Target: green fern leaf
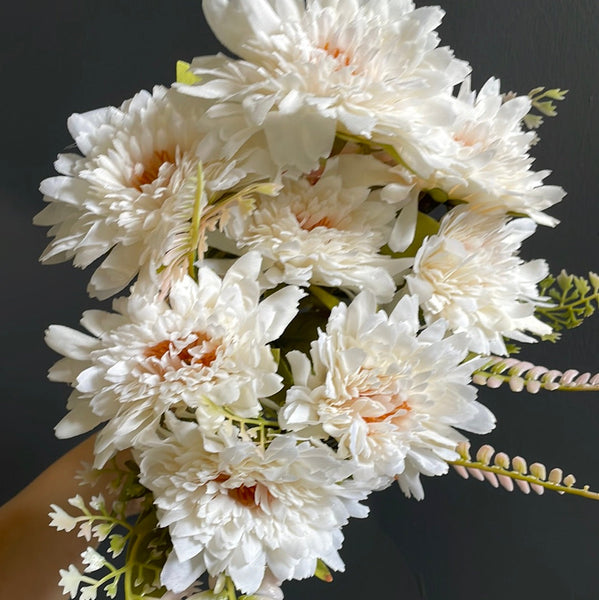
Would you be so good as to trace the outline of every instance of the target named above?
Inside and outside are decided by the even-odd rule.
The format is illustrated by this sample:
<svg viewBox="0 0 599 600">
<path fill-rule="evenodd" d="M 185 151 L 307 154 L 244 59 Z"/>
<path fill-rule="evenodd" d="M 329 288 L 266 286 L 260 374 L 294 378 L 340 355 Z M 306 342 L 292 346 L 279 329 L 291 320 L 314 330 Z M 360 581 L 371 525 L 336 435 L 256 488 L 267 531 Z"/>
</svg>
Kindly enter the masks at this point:
<svg viewBox="0 0 599 600">
<path fill-rule="evenodd" d="M 586 278 L 569 274 L 563 270 L 556 278 L 549 275 L 540 285 L 540 294 L 552 300 L 553 304 L 546 306 L 538 306 L 535 312 L 538 318 L 551 326 L 555 333 L 564 329 L 571 329 L 580 325 L 584 320 L 593 314 L 599 305 L 599 276 L 591 271 Z"/>
</svg>

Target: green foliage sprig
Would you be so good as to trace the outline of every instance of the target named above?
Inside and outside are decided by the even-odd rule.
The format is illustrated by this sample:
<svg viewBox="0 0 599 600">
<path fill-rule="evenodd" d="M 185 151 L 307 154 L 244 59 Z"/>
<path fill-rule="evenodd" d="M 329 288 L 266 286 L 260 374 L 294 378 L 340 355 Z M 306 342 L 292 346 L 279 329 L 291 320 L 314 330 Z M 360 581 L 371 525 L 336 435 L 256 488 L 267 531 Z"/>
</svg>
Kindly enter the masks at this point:
<svg viewBox="0 0 599 600">
<path fill-rule="evenodd" d="M 580 325 L 585 319 L 593 314 L 599 305 L 599 275 L 593 272 L 588 272 L 588 278 L 572 275 L 563 270 L 557 277 L 549 276 L 539 285 L 540 295 L 548 298 L 555 303 L 549 306 L 538 306 L 535 312 L 539 319 L 550 325 L 556 333 L 564 329 L 571 329 Z M 546 337 L 555 342 L 556 335 Z"/>
<path fill-rule="evenodd" d="M 82 554 L 84 567 L 82 573 L 73 564 L 66 570 L 60 570 L 60 583 L 65 593 L 75 598 L 79 592 L 79 600 L 96 600 L 99 591 L 103 591 L 108 598 L 116 598 L 118 589 L 122 586 L 126 600 L 135 600 L 161 598 L 167 591 L 160 585 L 160 574 L 171 546 L 167 530 L 159 528 L 151 492 L 139 484 L 137 466 L 131 460 L 121 466 L 115 460 L 105 469 L 91 471 L 88 482 L 106 475 L 111 477 L 111 487 L 119 487 L 115 500 L 107 501 L 103 495 L 94 496 L 88 503 L 79 494 L 68 501 L 80 514 L 75 516 L 52 504 L 51 525 L 60 530 L 70 531 L 79 528 L 78 535 L 93 543 L 109 542 L 104 557 L 91 546 Z M 119 566 L 113 561 L 125 553 L 124 565 Z M 126 516 L 131 513 L 138 515 L 130 522 Z"/>
<path fill-rule="evenodd" d="M 568 90 L 562 90 L 558 88 L 546 90 L 544 87 L 537 87 L 530 91 L 528 95 L 531 100 L 532 109 L 538 111 L 541 115 L 535 114 L 531 111 L 523 119 L 525 126 L 530 129 L 538 129 L 543 123 L 543 115 L 547 117 L 553 117 L 557 115 L 557 109 L 554 101 L 563 101 Z"/>
</svg>

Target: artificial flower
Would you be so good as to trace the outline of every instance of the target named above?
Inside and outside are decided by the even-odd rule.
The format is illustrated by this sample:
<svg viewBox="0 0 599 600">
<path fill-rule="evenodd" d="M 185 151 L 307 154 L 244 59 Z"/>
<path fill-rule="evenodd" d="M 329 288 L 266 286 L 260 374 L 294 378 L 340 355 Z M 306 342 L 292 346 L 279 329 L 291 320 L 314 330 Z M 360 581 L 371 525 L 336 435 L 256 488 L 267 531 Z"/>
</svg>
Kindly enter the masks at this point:
<svg viewBox="0 0 599 600">
<path fill-rule="evenodd" d="M 84 314 L 82 324 L 93 335 L 87 335 L 63 326 L 50 326 L 47 335 L 47 344 L 65 357 L 50 369 L 50 380 L 67 382 L 75 388 L 69 399 L 69 412 L 56 427 L 58 437 L 70 437 L 90 430 L 98 424 L 107 422 L 95 441 L 96 467 L 102 466 L 116 451 L 139 446 L 144 438 L 158 428 L 165 413 L 170 410 L 182 412 L 190 419 L 201 406 L 203 417 L 198 425 L 211 433 L 216 433 L 225 420 L 223 409 L 227 409 L 242 417 L 255 417 L 261 410 L 260 400 L 278 392 L 283 385 L 268 343 L 280 336 L 297 311 L 297 303 L 302 294 L 296 287 L 288 286 L 260 302 L 257 278 L 260 268 L 260 259 L 254 252 L 239 259 L 222 280 L 205 266 L 199 270 L 197 283 L 188 277 L 174 284 L 167 301 L 153 295 L 135 292 L 128 298 L 115 301 L 116 313 L 89 311 Z"/>
<path fill-rule="evenodd" d="M 374 0 L 360 1 L 282 0 L 204 0 L 203 9 L 209 24 L 220 41 L 243 60 L 235 60 L 222 56 L 193 59 L 191 70 L 201 80 L 192 86 L 180 86 L 187 93 L 210 99 L 216 103 L 208 114 L 222 118 L 223 127 L 227 130 L 227 119 L 245 117 L 249 136 L 252 126 L 264 130 L 272 156 L 280 166 L 305 172 L 315 169 L 319 158 L 329 155 L 337 131 L 354 136 L 385 140 L 391 135 L 408 165 L 416 167 L 426 153 L 424 146 L 433 124 L 447 122 L 451 117 L 451 108 L 447 100 L 453 87 L 469 73 L 469 65 L 456 59 L 448 48 L 437 48 L 439 40 L 435 31 L 444 13 L 439 7 L 415 8 L 411 1 Z"/>
<path fill-rule="evenodd" d="M 530 155 L 530 150 L 537 137 L 535 133 L 524 129 L 523 118 L 530 112 L 531 102 L 528 96 L 505 96 L 500 93 L 500 81 L 494 78 L 489 79 L 477 94 L 471 90 L 469 77 L 462 85 L 454 102 L 455 118 L 448 126 L 439 128 L 437 133 L 443 141 L 438 150 L 435 168 L 426 181 L 421 183 L 423 187 L 443 189 L 451 199 L 465 200 L 477 212 L 527 215 L 539 224 L 554 226 L 558 221 L 543 211 L 562 200 L 565 193 L 561 187 L 543 184 L 543 180 L 551 173 L 546 170 L 536 172 L 532 170 L 533 159 Z"/>
<path fill-rule="evenodd" d="M 527 331 L 539 336 L 550 334 L 552 329 L 534 315 L 535 307 L 546 304 L 546 299 L 539 297 L 538 283 L 548 275 L 548 267 L 544 260 L 523 261 L 518 254 L 522 242 L 535 232 L 536 224 L 529 218 L 507 219 L 501 215 L 481 214 L 464 206 L 452 209 L 442 220 L 439 232 L 425 240 L 416 255 L 413 272 L 406 277 L 408 290 L 418 296 L 425 320 L 428 324 L 442 318 L 452 331 L 465 333 L 469 339 L 468 346 L 473 352 L 484 354 L 494 353 L 507 354 L 504 337 L 524 342 L 534 342 L 534 338 L 523 332 Z"/>
<path fill-rule="evenodd" d="M 188 245 L 193 214 L 206 206 L 211 194 L 222 193 L 238 186 L 246 177 L 249 171 L 271 172 L 263 159 L 266 154 L 255 147 L 247 149 L 240 160 L 224 159 L 214 141 L 199 125 L 204 104 L 158 86 L 151 93 L 142 91 L 118 108 L 110 107 L 71 116 L 68 122 L 69 129 L 81 154 L 60 154 L 55 165 L 61 175 L 44 180 L 40 188 L 49 204 L 35 219 L 35 224 L 52 226 L 48 234 L 54 238 L 41 257 L 42 262 L 53 263 L 73 259 L 75 266 L 84 268 L 102 256 L 108 254 L 92 276 L 88 289 L 91 295 L 106 298 L 120 291 L 143 269 L 154 276 L 159 271 L 169 275 L 176 269 L 185 274 L 189 255 L 195 250 Z M 200 167 L 202 181 L 197 181 Z M 199 194 L 200 206 L 195 206 Z"/>
<path fill-rule="evenodd" d="M 330 449 L 323 445 L 316 447 L 307 442 L 300 442 L 292 435 L 277 436 L 266 447 L 250 442 L 237 441 L 216 454 L 205 449 L 203 436 L 195 424 L 167 418 L 169 431 L 144 450 L 140 456 L 141 482 L 154 493 L 160 525 L 169 528 L 173 549 L 162 572 L 162 583 L 174 591 L 182 590 L 206 571 L 213 576 L 224 574 L 232 578 L 236 588 L 250 595 L 264 586 L 265 573 L 269 573 L 277 580 L 300 579 L 313 576 L 319 558 L 336 570 L 344 569 L 338 551 L 342 542 L 341 528 L 350 516 L 365 517 L 368 509 L 358 502 L 366 496 L 362 488 L 342 483 L 350 473 L 349 466 L 338 460 Z"/>
<path fill-rule="evenodd" d="M 262 254 L 265 271 L 264 278 L 267 287 L 274 287 L 281 283 L 305 286 L 311 284 L 342 288 L 356 293 L 362 290 L 370 290 L 381 303 L 390 301 L 396 289 L 394 276 L 411 266 L 412 259 L 395 259 L 380 253 L 381 248 L 388 242 L 398 205 L 382 199 L 380 193 L 371 193 L 370 187 L 364 184 L 355 173 L 362 173 L 378 163 L 374 158 L 366 156 L 341 156 L 328 160 L 324 172 L 314 175 L 316 181 L 305 176 L 299 179 L 284 177 L 282 189 L 276 197 L 260 197 L 255 209 L 248 215 L 239 209 L 232 209 L 231 216 L 224 228 L 228 236 L 234 240 L 239 248 L 254 250 Z M 347 173 L 350 169 L 355 170 L 352 176 Z M 346 185 L 350 177 L 352 185 Z"/>
<path fill-rule="evenodd" d="M 348 306 L 341 304 L 332 310 L 326 329 L 311 346 L 310 361 L 302 353 L 295 351 L 287 355 L 295 379 L 279 417 L 281 426 L 300 435 L 334 439 L 339 457 L 356 462 L 355 478 L 368 478 L 374 487 L 386 487 L 395 478 L 407 495 L 423 498 L 419 474 L 439 475 L 448 471 L 447 461 L 457 458 L 455 448 L 464 438 L 455 428 L 485 434 L 493 428 L 494 416 L 476 400 L 476 390 L 470 383 L 472 371 L 480 364 L 475 360 L 465 362 L 468 352 L 465 335 L 447 335 L 446 327 L 441 321 L 421 331 L 418 319 L 418 299 L 405 295 L 388 316 L 383 310 L 377 311 L 373 295 L 363 292 Z"/>
</svg>

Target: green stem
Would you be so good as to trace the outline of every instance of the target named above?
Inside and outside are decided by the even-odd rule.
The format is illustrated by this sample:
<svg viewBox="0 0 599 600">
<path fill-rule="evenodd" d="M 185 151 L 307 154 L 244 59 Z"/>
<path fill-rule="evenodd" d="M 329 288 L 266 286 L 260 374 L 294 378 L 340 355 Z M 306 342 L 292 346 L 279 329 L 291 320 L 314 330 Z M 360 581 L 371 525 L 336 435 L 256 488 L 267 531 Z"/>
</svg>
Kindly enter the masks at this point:
<svg viewBox="0 0 599 600">
<path fill-rule="evenodd" d="M 188 272 L 191 277 L 195 277 L 194 265 L 197 247 L 200 239 L 200 223 L 202 211 L 201 210 L 201 202 L 204 191 L 204 182 L 203 171 L 201 161 L 198 165 L 196 190 L 193 208 L 191 230 L 191 234 L 190 249 L 188 255 Z"/>
<path fill-rule="evenodd" d="M 136 523 L 136 529 L 139 524 L 139 532 L 134 541 L 128 548 L 126 557 L 124 586 L 125 596 L 125 600 L 135 600 L 142 597 L 133 591 L 134 583 L 132 580 L 134 566 L 148 566 L 136 560 L 138 550 L 142 542 L 153 529 L 153 526 L 149 526 L 142 522 L 148 520 L 146 515 L 140 515 Z"/>
<path fill-rule="evenodd" d="M 311 285 L 309 288 L 309 292 L 327 308 L 331 310 L 340 303 L 340 299 L 325 290 L 321 287 L 316 285 Z"/>
<path fill-rule="evenodd" d="M 105 566 L 109 568 L 112 567 L 107 575 L 98 580 L 88 577 L 81 577 L 80 581 L 87 583 L 93 584 L 93 587 L 98 588 L 107 582 L 114 579 L 118 577 L 124 573 L 126 574 L 126 567 L 124 567 L 117 569 L 105 562 Z"/>
<path fill-rule="evenodd" d="M 73 517 L 76 522 L 87 522 L 104 521 L 112 523 L 119 525 L 125 528 L 131 532 L 133 528 L 125 521 L 123 521 L 108 515 L 94 515 L 90 514 L 85 516 L 79 517 Z"/>
<path fill-rule="evenodd" d="M 593 295 L 582 298 L 576 301 L 570 302 L 567 301 L 567 298 L 562 298 L 559 305 L 548 307 L 537 307 L 536 312 L 544 314 L 549 314 L 563 310 L 567 310 L 571 312 L 579 305 L 585 305 L 594 300 L 599 303 L 599 294 L 593 294 Z"/>
<path fill-rule="evenodd" d="M 206 397 L 203 399 L 213 408 L 221 412 L 229 420 L 245 425 L 254 425 L 264 427 L 270 427 L 279 429 L 279 422 L 260 418 L 244 418 L 223 407 L 216 404 Z"/>
</svg>

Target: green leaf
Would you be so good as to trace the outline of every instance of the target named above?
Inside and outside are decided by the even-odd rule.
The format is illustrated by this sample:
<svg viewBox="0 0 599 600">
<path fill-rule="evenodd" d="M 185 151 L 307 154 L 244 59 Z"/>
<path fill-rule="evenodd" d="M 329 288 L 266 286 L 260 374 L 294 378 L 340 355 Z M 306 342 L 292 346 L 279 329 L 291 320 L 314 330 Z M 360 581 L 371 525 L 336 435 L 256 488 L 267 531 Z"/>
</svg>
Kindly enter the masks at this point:
<svg viewBox="0 0 599 600">
<path fill-rule="evenodd" d="M 110 536 L 110 552 L 115 558 L 121 554 L 125 548 L 127 543 L 127 537 L 119 534 L 115 534 Z"/>
<path fill-rule="evenodd" d="M 523 119 L 524 125 L 530 129 L 536 129 L 541 125 L 543 121 L 542 117 L 531 112 L 536 111 L 548 117 L 552 117 L 557 115 L 556 106 L 553 101 L 563 101 L 568 90 L 562 90 L 558 88 L 547 90 L 543 87 L 537 87 L 530 91 L 528 95 L 531 101 L 531 111 Z"/>
<path fill-rule="evenodd" d="M 329 583 L 333 581 L 332 574 L 327 566 L 322 560 L 318 559 L 316 569 L 314 574 L 317 578 L 321 580 Z"/>
<path fill-rule="evenodd" d="M 116 596 L 118 592 L 118 579 L 114 579 L 113 581 L 104 587 L 104 590 L 109 598 L 113 599 L 117 597 Z"/>
<path fill-rule="evenodd" d="M 558 101 L 561 101 L 565 99 L 565 97 L 569 90 L 562 90 L 558 88 L 554 89 L 552 89 L 545 92 L 545 96 Z"/>
<path fill-rule="evenodd" d="M 525 125 L 528 129 L 538 129 L 544 122 L 542 117 L 538 115 L 533 115 L 529 113 L 525 116 L 523 120 Z"/>
<path fill-rule="evenodd" d="M 571 289 L 573 282 L 574 276 L 569 274 L 563 269 L 558 276 L 556 282 L 563 292 L 567 292 Z"/>
<path fill-rule="evenodd" d="M 557 114 L 555 105 L 550 101 L 546 101 L 542 102 L 537 102 L 534 107 L 540 112 L 546 116 L 554 116 Z"/>
<path fill-rule="evenodd" d="M 190 64 L 184 61 L 177 61 L 176 66 L 176 82 L 188 85 L 192 85 L 200 81 L 200 78 L 192 73 L 190 70 Z"/>
<path fill-rule="evenodd" d="M 589 272 L 589 280 L 594 290 L 595 291 L 599 290 L 599 276 L 593 272 Z"/>
</svg>

